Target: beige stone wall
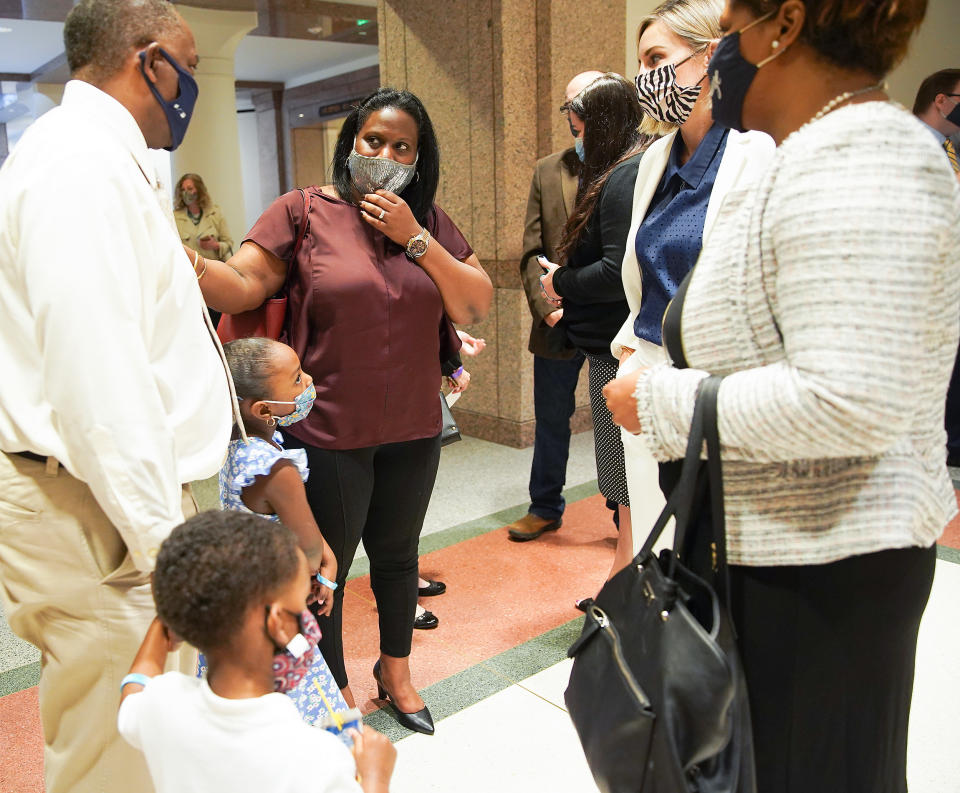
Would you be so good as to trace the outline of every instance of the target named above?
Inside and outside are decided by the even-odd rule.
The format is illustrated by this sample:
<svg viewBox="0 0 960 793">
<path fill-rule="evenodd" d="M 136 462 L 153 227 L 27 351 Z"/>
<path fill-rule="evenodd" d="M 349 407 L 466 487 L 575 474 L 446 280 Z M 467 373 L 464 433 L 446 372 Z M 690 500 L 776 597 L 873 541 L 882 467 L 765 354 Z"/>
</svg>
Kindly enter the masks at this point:
<svg viewBox="0 0 960 793">
<path fill-rule="evenodd" d="M 438 201 L 460 227 L 495 283 L 495 301 L 487 320 L 465 330 L 488 339 L 488 349 L 479 359 L 467 362 L 475 382 L 456 407 L 465 432 L 512 445 L 529 445 L 533 436 L 532 357 L 526 349 L 531 320 L 518 276 L 524 218 L 533 166 L 538 158 L 571 144 L 568 128 L 558 111 L 568 79 L 587 68 L 622 70 L 626 1 L 559 0 L 448 0 L 441 4 L 412 0 L 380 0 L 378 8 L 381 83 L 414 91 L 425 102 L 441 144 L 441 183 Z M 582 380 L 578 401 L 577 428 L 589 426 L 588 397 Z"/>
</svg>

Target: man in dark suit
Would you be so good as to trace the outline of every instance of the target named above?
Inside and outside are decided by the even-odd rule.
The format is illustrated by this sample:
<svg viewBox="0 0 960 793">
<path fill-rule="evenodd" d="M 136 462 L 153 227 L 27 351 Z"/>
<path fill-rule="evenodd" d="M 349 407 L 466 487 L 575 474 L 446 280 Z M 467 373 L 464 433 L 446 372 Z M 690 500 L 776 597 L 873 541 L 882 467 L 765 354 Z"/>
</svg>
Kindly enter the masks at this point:
<svg viewBox="0 0 960 793">
<path fill-rule="evenodd" d="M 946 157 L 960 180 L 960 159 L 951 137 L 960 131 L 960 69 L 951 68 L 941 70 L 925 78 L 918 90 L 913 109 L 914 115 L 928 127 L 939 144 L 944 148 Z M 957 358 L 948 390 L 945 413 L 945 426 L 947 433 L 947 463 L 952 467 L 960 467 L 960 356 Z"/>
<path fill-rule="evenodd" d="M 581 163 L 573 146 L 563 151 L 554 153 L 537 162 L 529 195 L 520 272 L 533 320 L 528 348 L 534 355 L 534 395 L 536 428 L 529 488 L 531 502 L 527 515 L 508 526 L 509 536 L 516 541 L 533 540 L 543 533 L 560 528 L 565 504 L 562 493 L 565 480 L 570 438 L 570 419 L 575 409 L 575 391 L 585 356 L 567 345 L 565 334 L 557 325 L 562 316 L 562 309 L 550 303 L 541 292 L 539 278 L 544 272 L 536 258 L 541 255 L 556 262 L 556 249 L 568 216 L 574 209 Z M 603 74 L 598 71 L 589 71 L 576 75 L 566 88 L 564 107 L 591 82 Z M 567 109 L 567 117 L 572 135 L 576 138 L 582 134 L 583 121 Z"/>
</svg>

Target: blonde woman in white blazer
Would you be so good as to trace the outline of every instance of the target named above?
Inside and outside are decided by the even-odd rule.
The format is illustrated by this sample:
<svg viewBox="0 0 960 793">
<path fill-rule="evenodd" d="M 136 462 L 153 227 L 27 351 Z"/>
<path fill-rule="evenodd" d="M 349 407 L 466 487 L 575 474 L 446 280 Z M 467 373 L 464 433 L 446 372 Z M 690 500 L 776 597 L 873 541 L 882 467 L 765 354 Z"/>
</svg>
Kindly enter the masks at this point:
<svg viewBox="0 0 960 793">
<path fill-rule="evenodd" d="M 618 377 L 664 360 L 661 344 L 637 336 L 633 330 L 643 303 L 641 268 L 654 266 L 650 261 L 639 262 L 635 243 L 644 221 L 650 219 L 665 226 L 675 222 L 682 231 L 685 215 L 703 229 L 688 246 L 687 256 L 691 268 L 727 194 L 756 182 L 771 159 L 775 148 L 772 138 L 763 133 L 723 132 L 712 125 L 706 80 L 700 79 L 698 95 L 689 84 L 706 74 L 706 65 L 720 35 L 719 19 L 723 6 L 720 0 L 668 0 L 642 21 L 638 33 L 638 94 L 650 117 L 659 120 L 660 130 L 673 129 L 649 147 L 641 160 L 634 192 L 632 222 L 620 275 L 631 312 L 611 345 L 611 352 L 621 363 Z M 658 465 L 639 436 L 622 431 L 628 486 L 636 532 L 621 530 L 613 573 L 629 562 L 666 502 L 659 486 Z M 659 196 L 662 200 L 665 175 L 669 169 L 680 178 L 693 165 L 692 179 L 705 167 L 703 178 L 713 178 L 712 187 L 692 206 L 680 200 L 662 207 L 657 218 L 648 217 Z M 669 88 L 670 77 L 663 76 L 667 64 L 674 65 L 676 88 Z M 679 121 L 687 113 L 682 125 L 668 125 L 668 120 Z M 677 215 L 669 218 L 670 206 L 677 207 Z M 708 159 L 714 150 L 719 163 Z M 667 531 L 660 543 L 671 541 Z M 683 277 L 679 273 L 673 289 Z"/>
</svg>

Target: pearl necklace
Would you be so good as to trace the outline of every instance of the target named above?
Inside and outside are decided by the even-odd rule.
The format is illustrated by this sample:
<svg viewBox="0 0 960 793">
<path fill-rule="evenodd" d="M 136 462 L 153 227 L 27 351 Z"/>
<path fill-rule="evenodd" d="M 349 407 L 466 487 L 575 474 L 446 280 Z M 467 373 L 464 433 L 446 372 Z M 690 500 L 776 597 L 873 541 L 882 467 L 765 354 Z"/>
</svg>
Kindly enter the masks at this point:
<svg viewBox="0 0 960 793">
<path fill-rule="evenodd" d="M 885 91 L 887 87 L 886 82 L 882 80 L 878 83 L 855 91 L 848 91 L 841 94 L 836 97 L 829 102 L 814 115 L 807 124 L 818 121 L 841 104 L 857 96 L 879 90 Z"/>
</svg>

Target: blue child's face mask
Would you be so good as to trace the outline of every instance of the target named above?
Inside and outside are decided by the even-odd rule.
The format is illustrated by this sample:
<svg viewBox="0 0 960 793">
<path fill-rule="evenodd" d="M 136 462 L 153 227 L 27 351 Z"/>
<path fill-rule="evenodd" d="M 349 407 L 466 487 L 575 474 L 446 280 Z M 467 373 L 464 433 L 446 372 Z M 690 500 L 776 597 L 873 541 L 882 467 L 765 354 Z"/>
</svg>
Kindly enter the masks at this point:
<svg viewBox="0 0 960 793">
<path fill-rule="evenodd" d="M 306 389 L 297 396 L 294 402 L 271 400 L 261 400 L 275 404 L 291 404 L 295 405 L 295 409 L 289 414 L 275 417 L 278 426 L 285 427 L 297 422 L 306 417 L 310 411 L 316 398 L 316 392 L 314 384 L 312 382 Z"/>
<path fill-rule="evenodd" d="M 151 91 L 163 110 L 169 125 L 171 136 L 171 144 L 164 149 L 171 151 L 175 150 L 183 140 L 190 122 L 199 91 L 196 81 L 190 73 L 181 67 L 173 57 L 162 48 L 159 48 L 159 52 L 164 59 L 168 61 L 178 74 L 178 95 L 170 102 L 163 98 L 156 86 L 147 76 L 145 70 L 146 50 L 139 52 L 141 72 Z"/>
</svg>

